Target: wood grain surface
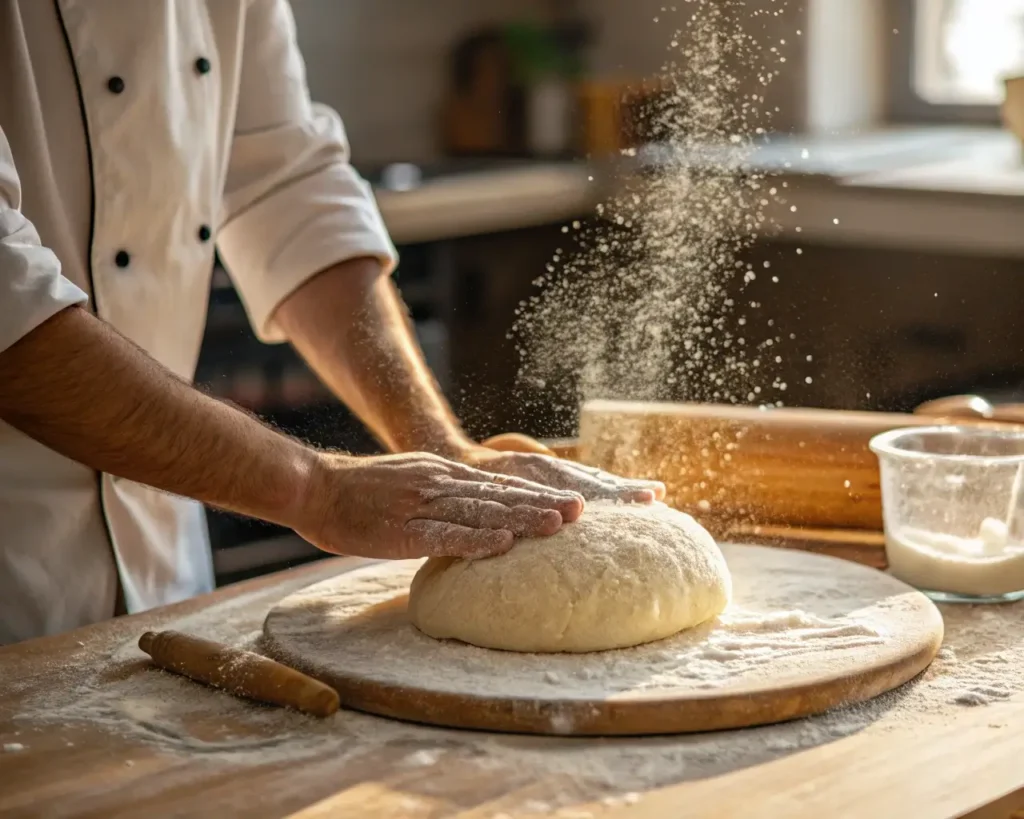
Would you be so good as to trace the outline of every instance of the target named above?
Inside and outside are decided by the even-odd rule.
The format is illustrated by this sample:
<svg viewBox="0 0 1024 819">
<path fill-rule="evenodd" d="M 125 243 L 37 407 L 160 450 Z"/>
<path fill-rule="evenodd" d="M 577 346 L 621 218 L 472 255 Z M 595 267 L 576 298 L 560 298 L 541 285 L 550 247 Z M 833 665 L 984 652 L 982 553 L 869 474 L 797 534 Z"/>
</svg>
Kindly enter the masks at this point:
<svg viewBox="0 0 1024 819">
<path fill-rule="evenodd" d="M 986 720 L 971 711 L 948 724 L 884 744 L 875 736 L 859 735 L 758 766 L 706 780 L 659 789 L 618 804 L 605 800 L 585 802 L 554 815 L 569 819 L 745 819 L 754 815 L 760 819 L 954 819 L 1021 819 L 1024 815 L 1024 769 L 1019 760 L 1024 751 L 1024 701 L 1016 700 L 997 707 Z M 291 815 L 290 819 L 313 819 L 354 815 L 361 808 L 378 819 L 405 819 L 411 815 L 400 791 L 375 784 L 344 791 Z M 527 819 L 538 815 L 512 800 L 500 800 L 453 815 L 460 819 Z M 533 796 L 542 799 L 574 784 L 554 777 L 536 783 Z M 952 757 L 963 759 L 955 771 L 949 766 Z M 426 810 L 417 816 L 438 815 Z"/>
<path fill-rule="evenodd" d="M 723 777 L 651 792 L 631 806 L 621 806 L 600 815 L 617 819 L 648 819 L 671 816 L 683 819 L 708 816 L 704 806 L 713 805 L 716 819 L 744 819 L 752 815 L 752 804 L 758 805 L 754 814 L 760 817 L 914 817 L 918 819 L 941 819 L 952 816 L 1010 816 L 1024 806 L 1024 701 L 1017 700 L 995 707 L 985 722 L 971 713 L 911 738 L 896 739 L 880 757 L 876 740 L 858 735 L 807 753 L 798 754 Z M 955 776 L 938 776 L 953 749 L 964 760 Z"/>
<path fill-rule="evenodd" d="M 451 641 L 440 643 L 417 632 L 408 619 L 406 590 L 419 562 L 375 564 L 285 597 L 266 617 L 262 649 L 272 657 L 336 688 L 344 706 L 375 714 L 434 725 L 518 733 L 589 736 L 675 734 L 722 730 L 781 722 L 872 698 L 913 678 L 931 663 L 942 642 L 943 624 L 938 610 L 925 596 L 892 577 L 854 563 L 796 551 L 727 544 L 722 547 L 733 577 L 734 597 L 729 610 L 753 613 L 803 610 L 828 622 L 856 612 L 856 620 L 836 620 L 844 625 L 865 624 L 886 637 L 844 650 L 826 639 L 823 649 L 802 651 L 796 660 L 777 659 L 768 674 L 736 674 L 708 689 L 692 679 L 624 691 L 605 669 L 608 661 L 658 673 L 665 652 L 685 652 L 691 639 L 687 633 L 633 649 L 576 656 L 556 655 L 543 658 L 543 672 L 567 680 L 571 674 L 589 672 L 592 679 L 607 679 L 606 687 L 590 686 L 585 694 L 560 686 L 539 686 L 534 682 L 542 675 L 515 653 L 480 649 Z M 374 647 L 402 646 L 403 663 L 381 663 Z M 698 629 L 702 645 L 710 636 Z"/>
<path fill-rule="evenodd" d="M 139 648 L 148 655 L 156 666 L 196 681 L 254 701 L 292 708 L 314 716 L 329 717 L 339 709 L 338 695 L 334 689 L 295 670 L 256 653 L 171 630 L 158 632 L 144 632 L 139 641 Z"/>
<path fill-rule="evenodd" d="M 578 455 L 582 461 L 619 474 L 658 479 L 667 484 L 669 504 L 689 511 L 717 535 L 736 527 L 761 525 L 882 531 L 878 459 L 867 446 L 873 436 L 893 428 L 936 424 L 937 418 L 925 415 L 790 408 L 765 409 L 724 405 L 607 401 L 590 401 L 582 406 Z M 961 419 L 957 423 L 1004 427 L 990 422 Z"/>
<path fill-rule="evenodd" d="M 24 745 L 19 753 L 0 753 L 0 817 L 281 817 L 289 815 L 373 819 L 493 819 L 497 815 L 538 817 L 535 806 L 559 798 L 574 807 L 556 815 L 565 819 L 614 815 L 603 799 L 607 791 L 587 781 L 554 773 L 540 777 L 512 766 L 479 768 L 479 758 L 448 734 L 435 765 L 409 768 L 407 748 L 388 745 L 354 759 L 329 750 L 296 760 L 261 763 L 251 757 L 229 762 L 198 754 L 186 755 L 88 723 L 75 725 L 31 720 L 22 711 L 36 697 L 56 704 L 74 698 L 80 678 L 128 682 L 153 672 L 140 663 L 118 663 L 113 659 L 120 646 L 133 642 L 145 631 L 173 627 L 180 619 L 219 606 L 231 606 L 251 629 L 258 629 L 270 607 L 295 590 L 364 564 L 360 561 L 340 559 L 239 584 L 191 601 L 144 614 L 120 618 L 55 637 L 0 648 L 0 745 Z M 1024 721 L 1004 704 L 969 709 L 936 736 L 870 726 L 852 738 L 832 742 L 826 737 L 807 750 L 701 782 L 688 782 L 641 803 L 650 817 L 747 815 L 776 819 L 888 817 L 903 819 L 949 819 L 970 814 L 974 819 L 1006 819 L 1021 801 L 1011 793 L 1024 787 Z M 997 607 L 946 607 L 947 641 L 968 640 L 970 653 L 981 656 L 995 649 L 977 626 L 983 622 L 1024 645 L 1024 603 Z"/>
<path fill-rule="evenodd" d="M 884 546 L 884 536 L 882 530 L 842 528 L 834 525 L 813 527 L 754 522 L 749 517 L 742 519 L 716 518 L 703 515 L 701 509 L 694 507 L 683 507 L 692 514 L 709 518 L 704 521 L 720 539 L 739 542 L 802 550 L 841 558 L 879 569 L 886 569 L 887 563 Z M 562 438 L 543 441 L 547 448 L 558 457 L 574 460 L 582 458 L 581 446 L 577 439 Z M 745 476 L 737 473 L 735 480 L 743 480 Z M 754 475 L 751 480 L 760 480 Z"/>
<path fill-rule="evenodd" d="M 881 531 L 850 529 L 795 527 L 767 524 L 733 523 L 719 537 L 735 542 L 740 542 L 798 550 L 831 556 L 879 569 L 885 569 L 887 565 L 884 535 Z"/>
</svg>

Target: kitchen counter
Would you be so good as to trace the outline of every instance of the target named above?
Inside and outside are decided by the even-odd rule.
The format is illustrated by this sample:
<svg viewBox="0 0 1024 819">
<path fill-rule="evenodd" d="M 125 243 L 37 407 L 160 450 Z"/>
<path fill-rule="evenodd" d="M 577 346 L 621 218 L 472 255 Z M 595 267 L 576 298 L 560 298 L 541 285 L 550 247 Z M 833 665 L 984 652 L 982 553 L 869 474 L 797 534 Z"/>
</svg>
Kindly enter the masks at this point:
<svg viewBox="0 0 1024 819">
<path fill-rule="evenodd" d="M 765 234 L 800 241 L 939 251 L 1019 258 L 1024 256 L 1024 165 L 1020 143 L 1010 133 L 994 128 L 907 127 L 843 136 L 776 136 L 756 147 L 745 162 L 752 171 L 769 174 L 788 185 L 780 200 L 768 208 Z M 613 195 L 624 179 L 670 158 L 664 147 L 652 146 L 640 151 L 636 161 L 452 161 L 433 167 L 423 179 L 407 189 L 393 189 L 371 174 L 383 216 L 397 244 L 432 241 L 562 222 L 591 215 L 596 204 Z M 722 161 L 712 148 L 688 159 L 695 164 Z"/>
<path fill-rule="evenodd" d="M 775 153 L 763 152 L 760 156 L 763 168 L 785 174 L 792 180 L 787 202 L 772 212 L 776 230 L 789 239 L 937 252 L 961 253 L 1024 259 L 1024 170 L 1020 143 L 1011 134 L 995 129 L 911 129 L 904 131 L 779 144 Z"/>
<path fill-rule="evenodd" d="M 233 586 L 182 604 L 0 649 L 0 816 L 231 816 L 381 817 L 656 816 L 860 817 L 897 815 L 901 817 L 1006 816 L 1024 805 L 1024 674 L 1018 673 L 1024 640 L 1024 605 L 943 607 L 947 631 L 944 651 L 922 678 L 878 700 L 811 719 L 742 731 L 692 736 L 604 740 L 492 735 L 416 726 L 344 711 L 325 721 L 242 702 L 149 667 L 133 644 L 144 630 L 172 627 L 235 643 L 250 640 L 274 602 L 295 589 L 361 565 L 362 560 L 336 559 Z"/>
<path fill-rule="evenodd" d="M 374 189 L 382 215 L 394 242 L 399 245 L 444 240 L 557 223 L 589 215 L 608 192 L 608 177 L 591 164 L 584 162 L 546 162 L 524 160 L 518 161 L 464 164 L 454 161 L 435 169 L 419 181 L 405 182 L 399 170 L 397 187 L 390 187 L 385 180 L 375 180 L 376 173 L 367 175 L 375 184 Z M 417 176 L 421 173 L 415 166 L 396 165 L 391 168 L 407 168 Z"/>
<path fill-rule="evenodd" d="M 799 242 L 945 252 L 1019 258 L 1024 256 L 1024 161 L 1020 142 L 1009 132 L 993 128 L 935 127 L 903 127 L 856 134 L 823 136 L 776 135 L 756 146 L 742 162 L 748 171 L 770 175 L 779 194 L 766 209 L 765 234 Z M 656 167 L 680 158 L 664 147 L 651 146 L 638 152 L 637 166 Z M 682 161 L 697 164 L 727 162 L 725 153 L 710 148 Z"/>
</svg>

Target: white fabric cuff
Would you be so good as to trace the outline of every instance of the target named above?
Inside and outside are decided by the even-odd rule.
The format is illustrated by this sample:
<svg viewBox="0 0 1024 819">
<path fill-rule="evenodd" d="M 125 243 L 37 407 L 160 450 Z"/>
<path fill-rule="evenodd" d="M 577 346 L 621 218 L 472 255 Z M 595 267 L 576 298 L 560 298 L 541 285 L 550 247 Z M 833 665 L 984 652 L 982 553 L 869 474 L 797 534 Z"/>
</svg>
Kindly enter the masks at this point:
<svg viewBox="0 0 1024 819">
<path fill-rule="evenodd" d="M 295 181 L 253 205 L 222 228 L 218 240 L 225 263 L 235 281 L 255 332 L 264 342 L 281 342 L 286 338 L 271 320 L 278 305 L 310 278 L 330 266 L 359 257 L 377 257 L 388 275 L 397 263 L 397 253 L 389 237 L 369 187 L 348 163 L 334 163 Z"/>
<path fill-rule="evenodd" d="M 8 210 L 0 213 L 0 352 L 5 350 L 57 313 L 69 306 L 86 303 L 88 298 L 87 294 L 62 275 L 60 262 L 52 251 L 38 244 L 38 237 L 28 221 L 18 211 Z"/>
</svg>

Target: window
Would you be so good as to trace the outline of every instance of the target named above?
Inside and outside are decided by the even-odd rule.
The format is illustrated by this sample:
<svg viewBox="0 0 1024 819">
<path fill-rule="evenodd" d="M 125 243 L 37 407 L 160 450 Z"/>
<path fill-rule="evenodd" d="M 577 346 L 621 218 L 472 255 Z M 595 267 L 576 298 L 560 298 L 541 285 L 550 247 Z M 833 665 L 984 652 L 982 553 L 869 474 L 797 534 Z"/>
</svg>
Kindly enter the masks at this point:
<svg viewBox="0 0 1024 819">
<path fill-rule="evenodd" d="M 1003 98 L 1002 77 L 1024 70 L 1024 0 L 916 0 L 917 12 L 914 84 L 919 95 L 932 104 L 1000 104 Z"/>
<path fill-rule="evenodd" d="M 1024 0 L 898 0 L 891 19 L 893 39 L 891 113 L 895 119 L 919 119 L 995 121 L 1003 98 L 1003 77 L 1024 73 Z"/>
</svg>

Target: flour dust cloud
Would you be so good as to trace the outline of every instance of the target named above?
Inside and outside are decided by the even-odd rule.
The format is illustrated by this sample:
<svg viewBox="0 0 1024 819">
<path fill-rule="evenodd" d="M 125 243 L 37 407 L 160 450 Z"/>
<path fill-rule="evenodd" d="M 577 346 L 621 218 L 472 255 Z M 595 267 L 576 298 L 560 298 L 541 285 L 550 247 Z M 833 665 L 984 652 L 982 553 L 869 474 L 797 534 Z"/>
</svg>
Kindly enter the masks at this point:
<svg viewBox="0 0 1024 819">
<path fill-rule="evenodd" d="M 778 109 L 766 100 L 765 91 L 784 69 L 787 40 L 777 36 L 786 4 L 767 0 L 758 4 L 733 0 L 695 0 L 665 7 L 655 22 L 680 29 L 668 39 L 671 57 L 654 83 L 661 91 L 648 99 L 641 114 L 649 144 L 624 151 L 614 193 L 599 208 L 594 226 L 566 225 L 566 247 L 559 249 L 536 284 L 539 292 L 521 305 L 511 333 L 521 358 L 520 383 L 526 393 L 543 388 L 548 411 L 553 390 L 557 394 L 555 413 L 572 414 L 581 400 L 596 398 L 772 403 L 783 397 L 770 373 L 778 339 L 745 336 L 746 315 L 761 305 L 736 297 L 756 276 L 773 274 L 741 260 L 741 254 L 766 227 L 768 206 L 780 200 L 781 190 L 746 163 L 755 142 L 765 136 Z"/>
</svg>

